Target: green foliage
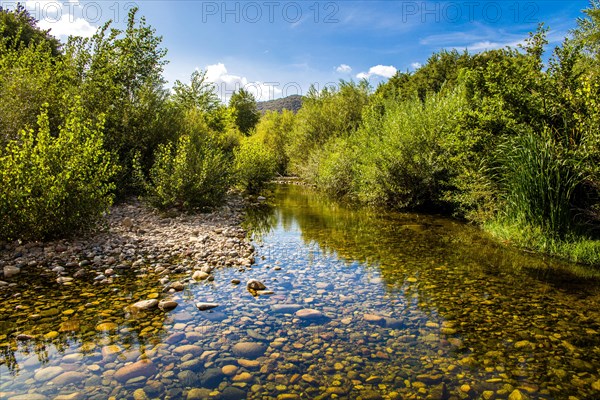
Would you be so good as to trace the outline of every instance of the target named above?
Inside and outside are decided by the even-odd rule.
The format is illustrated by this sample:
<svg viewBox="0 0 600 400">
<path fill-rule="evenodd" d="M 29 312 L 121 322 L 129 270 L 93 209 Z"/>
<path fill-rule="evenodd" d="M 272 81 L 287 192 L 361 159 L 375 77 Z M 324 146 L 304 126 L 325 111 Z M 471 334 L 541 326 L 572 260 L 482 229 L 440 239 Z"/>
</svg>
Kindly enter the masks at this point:
<svg viewBox="0 0 600 400">
<path fill-rule="evenodd" d="M 0 51 L 0 109 L 2 114 L 0 118 L 0 145 L 10 139 L 14 139 L 20 130 L 35 127 L 37 117 L 41 111 L 42 105 L 46 104 L 47 113 L 49 118 L 51 133 L 56 134 L 60 119 L 60 112 L 68 106 L 64 102 L 64 94 L 73 88 L 73 75 L 63 57 L 54 57 L 51 46 L 47 42 L 43 41 L 39 43 L 31 42 L 28 47 L 10 48 Z"/>
<path fill-rule="evenodd" d="M 435 94 L 426 97 L 424 102 L 417 98 L 396 102 L 384 102 L 385 111 L 382 116 L 372 110 L 367 114 L 364 127 L 356 134 L 356 148 L 360 150 L 357 161 L 355 184 L 358 199 L 369 204 L 378 204 L 397 209 L 440 205 L 443 198 L 443 192 L 448 188 L 450 176 L 454 173 L 447 142 L 458 132 L 459 118 L 466 104 L 462 90 L 456 90 L 449 95 Z"/>
<path fill-rule="evenodd" d="M 555 235 L 562 236 L 574 230 L 575 216 L 571 205 L 575 203 L 576 190 L 586 179 L 581 161 L 571 157 L 554 140 L 547 131 L 540 135 L 529 133 L 524 133 L 503 143 L 498 150 L 498 176 L 506 204 L 504 211 L 505 217 L 524 226 L 537 226 L 549 236 Z"/>
<path fill-rule="evenodd" d="M 47 31 L 37 28 L 37 21 L 33 18 L 22 4 L 18 3 L 14 10 L 3 9 L 0 5 L 0 49 L 10 49 L 15 50 L 32 46 L 43 44 L 47 45 L 50 49 L 53 56 L 57 56 L 60 52 L 60 42 Z"/>
<path fill-rule="evenodd" d="M 276 173 L 277 167 L 277 158 L 263 143 L 260 137 L 255 135 L 241 139 L 240 147 L 235 150 L 235 169 L 237 185 L 243 190 L 249 193 L 256 193 L 260 192 L 268 181 L 272 180 Z"/>
<path fill-rule="evenodd" d="M 409 99 L 416 95 L 423 101 L 428 94 L 434 94 L 440 92 L 444 87 L 447 91 L 453 89 L 459 82 L 460 71 L 466 68 L 472 68 L 475 63 L 475 58 L 466 51 L 460 53 L 456 50 L 447 51 L 443 50 L 432 55 L 428 60 L 426 64 L 413 73 L 409 73 L 399 72 L 385 83 L 378 87 L 376 93 L 387 99 L 399 99 L 397 100 Z"/>
<path fill-rule="evenodd" d="M 160 144 L 176 138 L 178 115 L 168 101 L 168 91 L 163 87 L 164 81 L 162 74 L 165 63 L 166 50 L 160 47 L 162 40 L 146 22 L 144 18 L 136 19 L 137 9 L 133 8 L 129 14 L 126 28 L 122 30 L 111 28 L 110 22 L 101 27 L 92 38 L 71 37 L 65 48 L 65 53 L 68 58 L 77 78 L 76 84 L 83 96 L 84 106 L 91 118 L 96 118 L 100 115 L 106 115 L 105 132 L 105 146 L 117 155 L 119 162 L 123 167 L 117 179 L 117 187 L 122 194 L 132 190 L 132 161 L 135 154 L 140 154 L 143 166 L 149 168 L 154 150 Z"/>
<path fill-rule="evenodd" d="M 589 7 L 583 11 L 586 16 L 577 19 L 577 23 L 578 27 L 571 32 L 578 43 L 586 48 L 590 56 L 596 59 L 596 61 L 600 62 L 600 0 L 590 0 Z"/>
<path fill-rule="evenodd" d="M 207 127 L 202 130 L 197 130 L 181 136 L 175 145 L 171 143 L 159 145 L 155 155 L 155 162 L 150 171 L 150 181 L 147 185 L 148 198 L 151 204 L 162 209 L 171 207 L 202 208 L 214 207 L 222 202 L 231 182 L 231 169 L 230 162 L 217 143 L 215 143 Z"/>
<path fill-rule="evenodd" d="M 334 198 L 342 198 L 355 196 L 352 192 L 356 162 L 356 156 L 347 138 L 335 137 L 329 140 L 322 148 L 312 152 L 308 162 L 309 168 L 306 169 L 312 172 L 316 175 L 309 177 L 310 181 L 315 183 L 319 189 L 328 195 Z"/>
<path fill-rule="evenodd" d="M 192 73 L 189 85 L 183 83 L 178 80 L 174 83 L 172 101 L 179 107 L 186 109 L 197 109 L 206 112 L 211 112 L 218 108 L 220 102 L 214 85 L 206 80 L 206 71 L 200 71 L 196 70 Z"/>
<path fill-rule="evenodd" d="M 341 81 L 338 88 L 325 88 L 319 93 L 312 87 L 304 101 L 303 106 L 297 114 L 294 128 L 290 136 L 288 152 L 290 160 L 290 171 L 303 177 L 315 176 L 315 172 L 307 169 L 306 160 L 314 150 L 324 145 L 330 138 L 350 136 L 359 127 L 362 117 L 362 109 L 367 104 L 370 89 L 366 81 L 358 83 Z"/>
<path fill-rule="evenodd" d="M 292 111 L 284 110 L 280 113 L 270 111 L 263 115 L 256 127 L 255 131 L 255 135 L 271 153 L 275 155 L 277 166 L 277 172 L 281 175 L 286 175 L 289 159 L 286 146 L 289 141 L 290 134 L 294 126 L 295 116 Z"/>
<path fill-rule="evenodd" d="M 260 118 L 260 114 L 258 111 L 256 101 L 252 93 L 242 88 L 241 88 L 231 96 L 229 103 L 229 107 L 233 110 L 236 124 L 241 132 L 246 135 L 249 135 L 252 129 L 254 129 Z"/>
<path fill-rule="evenodd" d="M 17 138 L 8 141 L 0 154 L 0 229 L 2 239 L 16 239 L 37 240 L 66 235 L 93 228 L 111 204 L 114 185 L 110 182 L 117 169 L 111 161 L 111 157 L 103 148 L 102 120 L 93 124 L 84 117 L 85 113 L 78 100 L 65 117 L 65 124 L 59 128 L 58 137 L 51 136 L 48 114 L 44 111 L 38 116 L 38 132 L 29 129 L 20 131 Z"/>
</svg>

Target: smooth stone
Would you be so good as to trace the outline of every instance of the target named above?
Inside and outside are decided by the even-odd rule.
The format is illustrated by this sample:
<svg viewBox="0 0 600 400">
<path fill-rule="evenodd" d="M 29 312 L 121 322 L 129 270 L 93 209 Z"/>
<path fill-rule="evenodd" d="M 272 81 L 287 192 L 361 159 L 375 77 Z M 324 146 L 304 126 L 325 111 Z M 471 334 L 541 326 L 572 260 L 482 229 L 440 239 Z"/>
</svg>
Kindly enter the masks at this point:
<svg viewBox="0 0 600 400">
<path fill-rule="evenodd" d="M 295 315 L 299 318 L 304 320 L 308 320 L 319 319 L 323 317 L 323 314 L 319 311 L 318 310 L 305 308 L 306 309 L 301 309 L 297 311 L 296 311 Z"/>
<path fill-rule="evenodd" d="M 158 303 L 159 310 L 160 309 L 164 311 L 169 311 L 175 309 L 178 305 L 178 303 L 174 301 L 170 300 L 163 300 Z"/>
<path fill-rule="evenodd" d="M 136 400 L 148 400 L 148 397 L 144 390 L 145 389 L 139 388 L 135 390 L 133 394 L 133 399 Z"/>
<path fill-rule="evenodd" d="M 234 376 L 237 372 L 239 368 L 237 366 L 233 365 L 226 365 L 222 367 L 221 370 L 223 373 L 224 374 L 228 376 Z"/>
<path fill-rule="evenodd" d="M 233 377 L 232 380 L 234 382 L 250 382 L 253 378 L 253 377 L 250 373 L 246 372 L 243 372 Z"/>
<path fill-rule="evenodd" d="M 3 271 L 5 279 L 6 278 L 10 278 L 20 273 L 20 268 L 13 266 L 4 266 Z"/>
<path fill-rule="evenodd" d="M 199 310 L 204 311 L 212 309 L 217 307 L 220 305 L 217 303 L 203 302 L 200 302 L 196 303 L 196 306 Z"/>
<path fill-rule="evenodd" d="M 117 370 L 114 375 L 115 379 L 121 382 L 125 382 L 130 379 L 142 376 L 145 377 L 149 377 L 157 372 L 155 365 L 149 360 L 144 359 L 124 366 Z"/>
<path fill-rule="evenodd" d="M 266 288 L 266 286 L 261 282 L 255 279 L 252 279 L 247 282 L 247 289 L 252 290 L 265 290 Z"/>
<path fill-rule="evenodd" d="M 188 400 L 205 400 L 209 398 L 210 398 L 210 393 L 213 392 L 209 389 L 203 388 L 196 388 L 189 390 L 189 391 L 186 398 Z"/>
<path fill-rule="evenodd" d="M 404 323 L 404 321 L 400 319 L 392 318 L 385 318 L 385 326 L 392 329 L 398 329 L 403 327 Z"/>
<path fill-rule="evenodd" d="M 384 316 L 373 314 L 364 314 L 363 317 L 364 321 L 374 324 L 378 325 L 383 326 L 387 323 Z"/>
<path fill-rule="evenodd" d="M 73 371 L 67 371 L 56 377 L 52 379 L 52 383 L 58 386 L 63 386 L 76 383 L 83 382 L 87 376 L 81 372 Z"/>
<path fill-rule="evenodd" d="M 132 309 L 145 311 L 143 310 L 149 310 L 153 309 L 157 307 L 159 303 L 157 299 L 147 299 L 149 300 L 144 300 L 134 303 L 131 307 Z"/>
<path fill-rule="evenodd" d="M 35 393 L 27 393 L 29 394 L 24 394 L 13 396 L 8 398 L 8 400 L 49 400 L 47 399 L 49 398 L 44 395 Z"/>
<path fill-rule="evenodd" d="M 197 356 L 201 354 L 203 351 L 202 347 L 195 345 L 183 345 L 176 347 L 173 351 L 173 353 L 179 355 L 192 354 L 193 356 Z"/>
<path fill-rule="evenodd" d="M 207 273 L 203 271 L 195 271 L 192 276 L 192 280 L 193 279 L 197 281 L 206 280 L 210 275 Z"/>
<path fill-rule="evenodd" d="M 232 350 L 235 355 L 242 358 L 255 359 L 263 355 L 266 350 L 266 346 L 260 343 L 254 342 L 239 342 L 233 346 Z"/>
<path fill-rule="evenodd" d="M 209 388 L 214 388 L 218 387 L 223 380 L 225 376 L 222 372 L 220 368 L 209 368 L 202 374 L 200 378 L 202 386 Z"/>
<path fill-rule="evenodd" d="M 260 367 L 260 362 L 256 360 L 240 359 L 238 359 L 237 362 L 239 365 L 245 368 L 251 369 L 255 369 Z"/>
<path fill-rule="evenodd" d="M 34 379 L 39 382 L 43 382 L 48 381 L 64 372 L 63 368 L 59 366 L 52 366 L 50 367 L 44 368 L 37 371 L 34 375 Z"/>
<path fill-rule="evenodd" d="M 65 395 L 57 395 L 57 396 L 52 399 L 54 400 L 79 400 L 84 399 L 84 397 L 83 393 L 79 392 L 73 392 L 73 393 Z"/>
<path fill-rule="evenodd" d="M 527 397 L 520 391 L 517 388 L 510 393 L 508 400 L 526 400 Z"/>
<path fill-rule="evenodd" d="M 241 283 L 242 282 L 238 279 L 232 279 L 231 282 L 233 285 L 237 285 Z"/>
<path fill-rule="evenodd" d="M 515 343 L 515 349 L 518 349 L 529 348 L 533 349 L 534 347 L 533 343 L 530 342 L 526 340 L 522 340 Z"/>
<path fill-rule="evenodd" d="M 222 391 L 220 399 L 223 400 L 242 400 L 247 398 L 247 395 L 245 391 L 239 388 L 231 386 L 230 386 L 228 387 L 227 387 Z"/>
</svg>

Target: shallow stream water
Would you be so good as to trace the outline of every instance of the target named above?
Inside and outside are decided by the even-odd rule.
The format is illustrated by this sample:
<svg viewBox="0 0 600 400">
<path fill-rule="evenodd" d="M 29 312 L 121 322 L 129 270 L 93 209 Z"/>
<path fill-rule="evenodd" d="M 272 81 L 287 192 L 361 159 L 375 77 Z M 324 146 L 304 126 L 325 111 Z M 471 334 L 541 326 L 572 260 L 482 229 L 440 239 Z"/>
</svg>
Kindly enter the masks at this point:
<svg viewBox="0 0 600 400">
<path fill-rule="evenodd" d="M 447 218 L 414 214 L 374 213 L 362 210 L 352 210 L 325 200 L 302 186 L 278 186 L 268 204 L 248 211 L 247 222 L 256 245 L 256 262 L 251 269 L 216 269 L 213 281 L 187 282 L 185 291 L 168 294 L 155 284 L 157 280 L 139 272 L 129 272 L 110 285 L 99 287 L 87 282 L 64 287 L 42 277 L 19 282 L 18 292 L 0 298 L 0 398 L 43 399 L 169 398 L 173 399 L 242 398 L 485 399 L 600 399 L 600 283 L 571 276 L 560 263 L 509 249 L 492 242 L 474 228 Z M 129 312 L 126 306 L 146 298 L 173 299 L 180 304 L 172 311 Z M 273 294 L 252 295 L 244 285 L 248 279 L 260 279 Z M 220 304 L 212 310 L 200 311 L 195 304 L 200 301 Z M 35 339 L 18 340 L 18 333 Z M 230 283 L 239 278 L 241 285 Z"/>
</svg>

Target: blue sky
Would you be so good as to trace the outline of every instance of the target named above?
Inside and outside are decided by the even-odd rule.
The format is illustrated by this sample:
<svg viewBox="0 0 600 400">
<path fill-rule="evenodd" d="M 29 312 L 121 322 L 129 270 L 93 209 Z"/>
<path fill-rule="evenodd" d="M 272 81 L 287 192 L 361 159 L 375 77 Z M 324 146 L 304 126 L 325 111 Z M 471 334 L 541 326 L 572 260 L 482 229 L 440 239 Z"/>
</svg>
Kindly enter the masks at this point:
<svg viewBox="0 0 600 400">
<path fill-rule="evenodd" d="M 375 86 L 398 70 L 411 71 L 425 63 L 431 54 L 442 49 L 467 49 L 472 52 L 518 44 L 542 21 L 550 27 L 549 40 L 551 46 L 558 44 L 589 4 L 587 0 L 565 1 L 357 1 L 282 1 L 276 0 L 254 1 L 183 1 L 143 0 L 123 2 L 110 0 L 73 2 L 32 0 L 25 3 L 44 28 L 52 28 L 52 32 L 63 39 L 69 34 L 90 35 L 97 26 L 109 19 L 122 23 L 130 6 L 138 5 L 140 12 L 163 38 L 163 44 L 168 50 L 165 76 L 171 83 L 178 79 L 187 82 L 194 69 L 206 70 L 208 77 L 218 85 L 221 97 L 226 98 L 236 87 L 246 86 L 263 100 L 284 95 L 305 93 L 311 83 L 320 87 L 340 80 L 367 78 Z M 8 6 L 15 2 L 0 1 L 1 5 Z"/>
</svg>

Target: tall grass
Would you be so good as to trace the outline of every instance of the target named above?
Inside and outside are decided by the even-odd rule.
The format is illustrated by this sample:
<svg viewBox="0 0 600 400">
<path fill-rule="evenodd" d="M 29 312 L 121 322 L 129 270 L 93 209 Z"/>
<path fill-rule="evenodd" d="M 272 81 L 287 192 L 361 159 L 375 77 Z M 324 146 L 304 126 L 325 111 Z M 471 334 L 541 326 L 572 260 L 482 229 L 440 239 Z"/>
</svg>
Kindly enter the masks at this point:
<svg viewBox="0 0 600 400">
<path fill-rule="evenodd" d="M 504 217 L 524 226 L 537 226 L 548 235 L 555 235 L 560 238 L 576 228 L 576 217 L 574 207 L 575 194 L 586 178 L 581 161 L 570 156 L 569 152 L 553 139 L 547 129 L 540 134 L 528 132 L 505 141 L 499 147 L 496 159 L 498 163 L 497 171 L 505 202 Z"/>
</svg>

